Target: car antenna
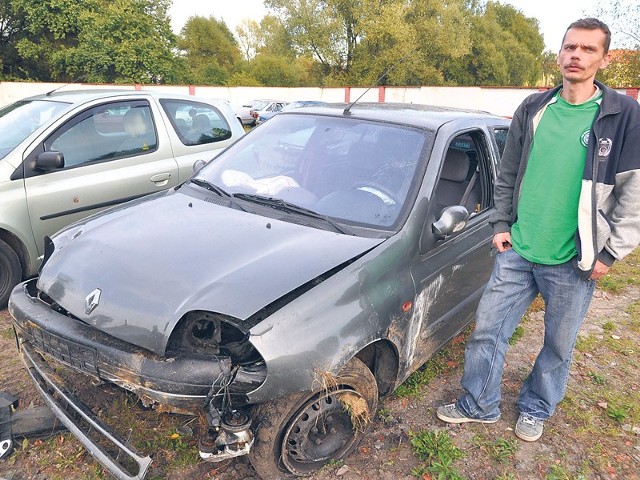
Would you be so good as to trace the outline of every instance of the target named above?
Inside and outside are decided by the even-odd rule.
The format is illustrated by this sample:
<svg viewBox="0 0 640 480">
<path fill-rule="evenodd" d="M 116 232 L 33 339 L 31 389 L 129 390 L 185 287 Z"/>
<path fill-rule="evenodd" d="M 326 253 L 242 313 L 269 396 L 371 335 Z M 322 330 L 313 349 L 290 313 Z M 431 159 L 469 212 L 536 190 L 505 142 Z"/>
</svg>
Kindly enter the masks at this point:
<svg viewBox="0 0 640 480">
<path fill-rule="evenodd" d="M 343 111 L 343 115 L 351 115 L 351 108 L 370 90 L 374 87 L 379 85 L 380 82 L 389 74 L 392 69 L 396 67 L 406 59 L 414 51 L 412 50 L 404 56 L 391 66 L 387 67 L 376 81 L 371 85 L 354 101 L 347 106 Z"/>
<path fill-rule="evenodd" d="M 84 75 L 77 77 L 71 81 L 57 87 L 50 91 L 44 95 L 49 96 L 61 89 L 73 84 L 77 83 L 80 80 L 84 78 Z"/>
</svg>

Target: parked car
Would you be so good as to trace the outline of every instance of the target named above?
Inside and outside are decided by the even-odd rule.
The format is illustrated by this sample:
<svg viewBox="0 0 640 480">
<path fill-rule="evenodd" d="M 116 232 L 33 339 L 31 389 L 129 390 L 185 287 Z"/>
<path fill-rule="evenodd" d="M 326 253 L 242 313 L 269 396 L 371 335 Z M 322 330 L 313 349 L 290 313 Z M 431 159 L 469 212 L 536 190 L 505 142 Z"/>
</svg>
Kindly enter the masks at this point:
<svg viewBox="0 0 640 480">
<path fill-rule="evenodd" d="M 259 102 L 263 102 L 265 100 L 252 100 L 245 103 L 234 111 L 237 118 L 243 125 L 247 125 L 251 126 L 255 125 L 255 119 L 252 115 L 250 110 L 253 106 Z"/>
<path fill-rule="evenodd" d="M 40 276 L 15 288 L 9 304 L 21 355 L 42 395 L 59 418 L 104 466 L 120 478 L 143 478 L 151 457 L 134 451 L 110 426 L 104 425 L 51 368 L 71 370 L 87 389 L 89 378 L 133 391 L 146 406 L 206 417 L 208 426 L 200 431 L 200 458 L 215 462 L 246 454 L 262 479 L 311 474 L 325 464 L 342 459 L 355 449 L 376 410 L 379 396 L 390 393 L 470 322 L 492 267 L 490 214 L 497 163 L 509 120 L 487 114 L 413 105 L 358 104 L 354 106 L 306 107 L 283 112 L 237 142 L 182 185 L 71 225 L 49 240 Z M 83 430 L 83 425 L 99 425 L 103 440 L 137 465 L 133 472 L 125 469 Z"/>
<path fill-rule="evenodd" d="M 75 221 L 100 210 L 154 192 L 171 188 L 186 180 L 193 172 L 193 164 L 199 160 L 206 162 L 245 133 L 226 102 L 199 99 L 195 97 L 146 92 L 84 90 L 79 91 L 54 92 L 24 99 L 0 109 L 0 308 L 4 308 L 12 288 L 22 279 L 35 275 L 44 252 L 44 237 Z"/>
<path fill-rule="evenodd" d="M 285 105 L 281 110 L 277 110 L 265 111 L 259 114 L 258 118 L 256 120 L 256 124 L 259 124 L 271 118 L 282 111 L 285 111 L 306 106 L 316 106 L 327 105 L 327 102 L 319 101 L 295 101 Z"/>
<path fill-rule="evenodd" d="M 251 114 L 256 121 L 256 125 L 259 117 L 267 113 L 274 112 L 279 112 L 287 103 L 283 101 L 264 101 L 254 105 L 250 110 Z"/>
</svg>

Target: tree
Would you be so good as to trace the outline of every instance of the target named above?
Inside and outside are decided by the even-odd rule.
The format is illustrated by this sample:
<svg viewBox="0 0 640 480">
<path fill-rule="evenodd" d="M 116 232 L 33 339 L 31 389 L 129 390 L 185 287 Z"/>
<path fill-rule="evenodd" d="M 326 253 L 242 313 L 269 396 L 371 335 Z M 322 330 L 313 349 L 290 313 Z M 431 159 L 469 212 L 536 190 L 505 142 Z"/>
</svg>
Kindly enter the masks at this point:
<svg viewBox="0 0 640 480">
<path fill-rule="evenodd" d="M 180 80 L 180 74 L 174 51 L 176 44 L 175 37 L 171 31 L 167 10 L 171 0 L 109 0 L 99 2 L 96 8 L 85 12 L 80 16 L 82 28 L 78 36 L 78 45 L 68 51 L 65 60 L 67 67 L 66 71 L 71 74 L 78 74 L 87 81 L 97 82 L 138 83 L 159 83 L 174 82 Z"/>
<path fill-rule="evenodd" d="M 197 16 L 190 17 L 182 30 L 177 44 L 184 54 L 187 69 L 186 80 L 191 83 L 206 84 L 226 84 L 232 72 L 241 59 L 241 53 L 237 43 L 232 33 L 224 22 L 213 17 L 206 18 Z"/>
<path fill-rule="evenodd" d="M 640 3 L 636 0 L 612 0 L 608 2 L 601 2 L 596 10 L 594 15 L 607 23 L 612 31 L 614 41 L 617 46 L 640 50 Z"/>
<path fill-rule="evenodd" d="M 21 22 L 21 30 L 15 41 L 15 49 L 19 58 L 21 78 L 45 81 L 142 82 L 147 83 L 177 80 L 177 68 L 174 55 L 175 37 L 171 32 L 167 10 L 171 0 L 38 0 L 9 0 L 13 17 Z"/>
<path fill-rule="evenodd" d="M 611 61 L 609 65 L 606 69 L 599 72 L 597 78 L 607 84 L 613 87 L 635 87 L 640 86 L 640 50 L 620 49 L 610 51 L 611 57 Z"/>
<path fill-rule="evenodd" d="M 470 40 L 471 46 L 470 52 L 459 59 L 445 60 L 442 66 L 446 82 L 450 84 L 467 85 L 534 85 L 539 81 L 542 71 L 543 38 L 539 31 L 537 21 L 526 17 L 512 6 L 489 1 L 483 9 L 479 9 L 470 16 L 471 30 Z"/>
<path fill-rule="evenodd" d="M 24 18 L 15 14 L 10 0 L 0 0 L 0 61 L 1 63 L 0 78 L 9 78 L 19 75 L 19 67 L 20 63 L 16 45 L 21 33 L 24 29 Z"/>
</svg>

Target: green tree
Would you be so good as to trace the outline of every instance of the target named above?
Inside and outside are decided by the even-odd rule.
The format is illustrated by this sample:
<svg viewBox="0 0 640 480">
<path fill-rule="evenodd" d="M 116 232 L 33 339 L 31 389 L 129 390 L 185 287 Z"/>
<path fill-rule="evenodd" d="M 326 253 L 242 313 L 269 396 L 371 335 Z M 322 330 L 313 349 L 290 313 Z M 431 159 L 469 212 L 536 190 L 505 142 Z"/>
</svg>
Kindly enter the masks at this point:
<svg viewBox="0 0 640 480">
<path fill-rule="evenodd" d="M 190 17 L 182 30 L 177 44 L 184 55 L 187 69 L 186 80 L 191 83 L 206 84 L 226 84 L 231 74 L 242 58 L 237 42 L 232 33 L 224 22 L 213 17 L 206 18 L 197 16 Z"/>
<path fill-rule="evenodd" d="M 175 56 L 175 37 L 171 31 L 167 11 L 171 0 L 109 0 L 99 2 L 97 8 L 86 11 L 80 16 L 82 28 L 78 36 L 78 45 L 74 48 L 69 49 L 65 59 L 67 73 L 83 77 L 86 81 L 111 83 L 115 82 L 158 83 L 175 82 L 180 80 L 179 68 Z"/>
<path fill-rule="evenodd" d="M 17 42 L 21 34 L 24 30 L 24 18 L 15 14 L 12 4 L 10 0 L 0 0 L 0 61 L 1 63 L 0 78 L 9 78 L 18 77 L 20 73 L 20 59 L 16 47 Z"/>
<path fill-rule="evenodd" d="M 612 60 L 608 68 L 598 73 L 597 78 L 612 86 L 624 87 L 633 86 L 640 86 L 640 3 L 633 0 L 613 0 L 609 2 L 602 2 L 593 15 L 601 19 L 607 23 L 612 31 L 612 44 L 619 48 L 611 51 Z"/>
<path fill-rule="evenodd" d="M 640 50 L 622 49 L 611 50 L 611 62 L 607 68 L 599 72 L 597 78 L 612 87 L 640 87 Z"/>
<path fill-rule="evenodd" d="M 445 60 L 442 65 L 446 83 L 462 85 L 484 85 L 511 86 L 534 85 L 540 80 L 542 73 L 543 38 L 539 31 L 537 21 L 526 17 L 511 6 L 489 1 L 483 9 L 478 9 L 469 18 L 471 25 L 470 42 L 471 48 L 469 53 L 457 59 Z"/>
<path fill-rule="evenodd" d="M 80 80 L 98 82 L 153 82 L 176 81 L 178 70 L 173 51 L 175 46 L 175 37 L 171 32 L 167 10 L 172 0 L 40 0 L 9 0 L 13 16 L 22 21 L 22 29 L 15 43 L 15 48 L 22 66 L 20 72 L 22 78 L 44 81 L 69 81 Z"/>
</svg>

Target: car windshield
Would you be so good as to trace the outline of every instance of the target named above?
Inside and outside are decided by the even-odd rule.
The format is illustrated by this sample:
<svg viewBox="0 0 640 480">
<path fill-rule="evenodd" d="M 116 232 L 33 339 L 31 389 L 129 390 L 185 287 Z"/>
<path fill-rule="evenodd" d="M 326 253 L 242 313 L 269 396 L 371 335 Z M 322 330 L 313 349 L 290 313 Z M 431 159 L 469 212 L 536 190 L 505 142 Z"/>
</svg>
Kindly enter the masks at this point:
<svg viewBox="0 0 640 480">
<path fill-rule="evenodd" d="M 67 109 L 71 107 L 71 104 L 59 102 L 39 100 L 33 101 L 23 100 L 4 107 L 0 111 L 0 159 L 5 157 L 9 153 L 19 144 L 38 128 L 45 123 L 58 116 Z"/>
<path fill-rule="evenodd" d="M 229 194 L 242 198 L 271 198 L 297 205 L 340 222 L 390 230 L 397 225 L 414 182 L 415 175 L 427 137 L 427 132 L 409 127 L 358 119 L 322 116 L 287 114 L 276 116 L 233 146 L 200 171 L 196 177 L 219 187 Z"/>
</svg>

